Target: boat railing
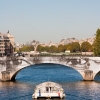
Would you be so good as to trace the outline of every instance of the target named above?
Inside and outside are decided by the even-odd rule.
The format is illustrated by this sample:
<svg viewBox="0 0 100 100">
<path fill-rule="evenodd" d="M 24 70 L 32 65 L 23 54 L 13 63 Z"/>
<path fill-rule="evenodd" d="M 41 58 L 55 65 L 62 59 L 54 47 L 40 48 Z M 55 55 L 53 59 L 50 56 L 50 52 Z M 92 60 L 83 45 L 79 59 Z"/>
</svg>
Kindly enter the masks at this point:
<svg viewBox="0 0 100 100">
<path fill-rule="evenodd" d="M 40 90 L 35 92 L 39 93 L 37 92 L 46 93 L 56 93 L 60 92 L 60 93 L 64 91 L 56 90 L 47 91 L 45 90 Z"/>
</svg>

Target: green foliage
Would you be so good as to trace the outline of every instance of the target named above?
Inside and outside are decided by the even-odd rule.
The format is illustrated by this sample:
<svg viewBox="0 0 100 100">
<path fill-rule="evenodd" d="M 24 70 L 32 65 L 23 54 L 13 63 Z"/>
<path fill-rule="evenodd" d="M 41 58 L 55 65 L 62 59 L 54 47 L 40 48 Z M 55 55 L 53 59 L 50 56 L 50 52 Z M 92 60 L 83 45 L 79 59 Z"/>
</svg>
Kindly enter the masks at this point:
<svg viewBox="0 0 100 100">
<path fill-rule="evenodd" d="M 93 44 L 94 52 L 95 56 L 100 56 L 100 29 L 98 28 L 96 32 L 96 36 Z"/>
<path fill-rule="evenodd" d="M 34 46 L 30 45 L 32 46 L 25 46 L 27 45 L 24 46 L 18 50 L 21 51 L 25 52 L 34 51 Z"/>
<path fill-rule="evenodd" d="M 42 52 L 46 51 L 50 53 L 57 53 L 66 52 L 64 51 L 69 50 L 73 52 L 79 52 L 80 50 L 80 44 L 77 42 L 72 42 L 74 43 L 70 43 L 66 45 L 61 45 L 63 44 L 58 45 L 58 47 L 54 46 L 53 45 L 49 47 L 50 46 L 44 46 L 46 47 L 39 45 L 38 44 L 37 51 Z"/>
<path fill-rule="evenodd" d="M 83 42 L 81 45 L 81 51 L 84 52 L 92 52 L 93 51 L 93 47 L 92 46 L 89 42 L 85 41 L 87 42 Z"/>
<path fill-rule="evenodd" d="M 58 51 L 56 46 L 53 46 L 53 45 L 49 47 L 49 51 L 50 53 L 54 53 Z"/>
<path fill-rule="evenodd" d="M 64 52 L 64 47 L 61 43 L 59 46 L 58 44 L 58 52 Z"/>
<path fill-rule="evenodd" d="M 39 45 L 37 47 L 37 51 L 39 52 L 43 52 L 45 50 L 43 46 Z"/>
<path fill-rule="evenodd" d="M 77 42 L 73 42 L 69 45 L 71 45 L 70 50 L 72 52 L 80 52 L 80 44 Z"/>
<path fill-rule="evenodd" d="M 49 46 L 45 46 L 44 49 L 45 47 L 45 51 L 49 52 Z"/>
<path fill-rule="evenodd" d="M 70 43 L 66 45 L 66 50 L 70 50 L 71 52 L 71 43 Z"/>
<path fill-rule="evenodd" d="M 40 52 L 45 52 L 46 51 L 52 53 L 57 52 L 57 47 L 52 45 L 53 46 L 48 47 L 50 46 L 44 46 L 46 47 L 39 45 L 38 44 L 37 51 Z"/>
</svg>

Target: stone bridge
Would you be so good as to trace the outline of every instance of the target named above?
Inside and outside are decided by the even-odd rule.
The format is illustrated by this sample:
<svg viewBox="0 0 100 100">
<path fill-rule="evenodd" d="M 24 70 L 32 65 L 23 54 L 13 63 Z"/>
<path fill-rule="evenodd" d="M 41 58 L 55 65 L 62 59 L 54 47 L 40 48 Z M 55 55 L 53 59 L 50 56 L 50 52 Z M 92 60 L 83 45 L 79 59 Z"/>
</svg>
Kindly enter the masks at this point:
<svg viewBox="0 0 100 100">
<path fill-rule="evenodd" d="M 0 80 L 3 81 L 14 81 L 16 76 L 19 71 L 26 67 L 37 64 L 48 63 L 59 64 L 67 66 L 72 68 L 80 73 L 81 76 L 82 74 L 83 80 L 91 81 L 89 80 L 94 80 L 94 78 L 96 75 L 100 70 L 100 57 L 73 57 L 69 56 L 71 57 L 67 56 L 36 56 L 34 57 L 10 57 L 0 58 Z"/>
</svg>

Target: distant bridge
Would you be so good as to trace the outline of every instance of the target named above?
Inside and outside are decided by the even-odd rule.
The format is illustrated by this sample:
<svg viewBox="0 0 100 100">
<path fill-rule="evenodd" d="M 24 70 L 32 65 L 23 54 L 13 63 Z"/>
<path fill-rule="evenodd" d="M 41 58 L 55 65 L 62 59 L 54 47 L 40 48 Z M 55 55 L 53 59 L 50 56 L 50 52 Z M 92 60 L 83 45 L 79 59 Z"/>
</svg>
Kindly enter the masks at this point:
<svg viewBox="0 0 100 100">
<path fill-rule="evenodd" d="M 50 63 L 64 65 L 72 68 L 80 73 L 81 76 L 82 74 L 83 80 L 91 81 L 89 80 L 94 80 L 94 79 L 96 75 L 100 70 L 100 57 L 80 57 L 64 56 L 36 56 L 34 57 L 10 57 L 0 58 L 0 80 L 3 81 L 11 81 L 15 80 L 15 78 L 18 72 L 24 68 L 29 66 L 32 65 L 46 63 Z"/>
</svg>

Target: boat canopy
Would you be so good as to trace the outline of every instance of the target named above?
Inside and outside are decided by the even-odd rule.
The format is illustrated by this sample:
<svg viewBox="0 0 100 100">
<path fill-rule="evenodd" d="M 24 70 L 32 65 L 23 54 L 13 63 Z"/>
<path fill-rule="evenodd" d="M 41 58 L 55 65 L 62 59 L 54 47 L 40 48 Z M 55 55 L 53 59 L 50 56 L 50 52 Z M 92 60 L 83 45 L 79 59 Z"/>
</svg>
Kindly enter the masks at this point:
<svg viewBox="0 0 100 100">
<path fill-rule="evenodd" d="M 42 93 L 45 92 L 54 92 L 63 91 L 63 90 L 62 86 L 54 82 L 45 82 L 43 83 L 42 83 L 36 86 L 35 91 L 35 92 L 38 91 L 36 92 L 41 91 Z"/>
</svg>

